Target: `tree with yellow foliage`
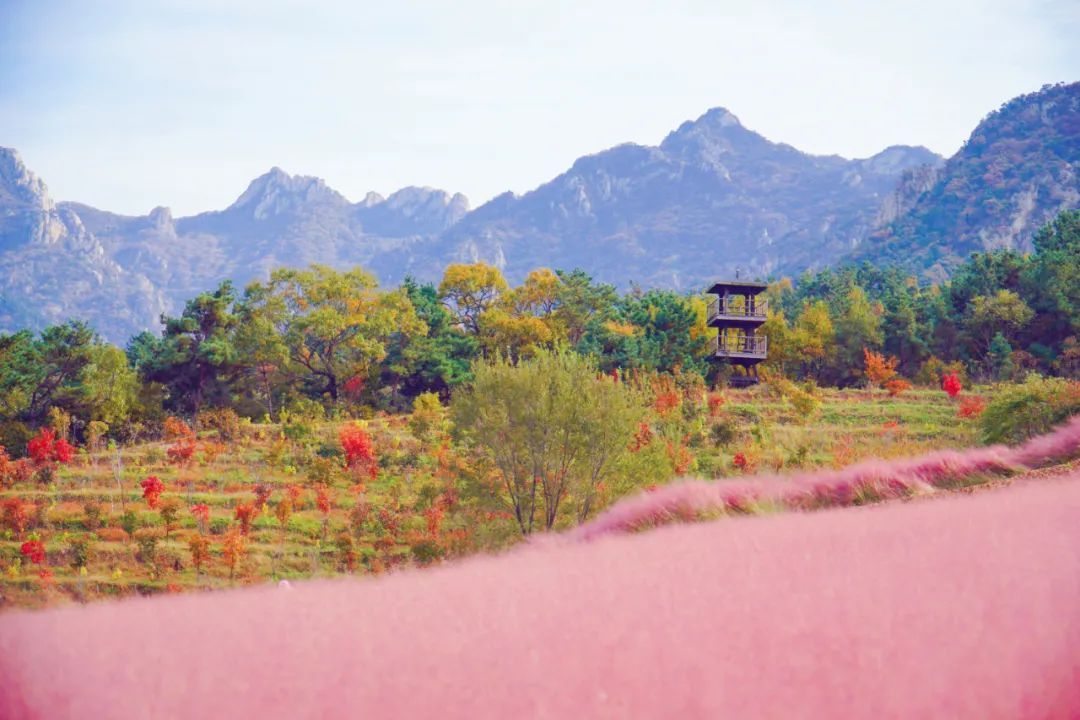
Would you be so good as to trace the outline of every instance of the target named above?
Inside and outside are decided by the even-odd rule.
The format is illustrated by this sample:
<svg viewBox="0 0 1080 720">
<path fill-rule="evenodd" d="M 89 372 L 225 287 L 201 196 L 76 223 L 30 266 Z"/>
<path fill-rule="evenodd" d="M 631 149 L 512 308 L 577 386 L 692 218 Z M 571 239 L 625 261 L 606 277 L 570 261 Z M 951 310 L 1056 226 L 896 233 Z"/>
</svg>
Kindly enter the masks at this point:
<svg viewBox="0 0 1080 720">
<path fill-rule="evenodd" d="M 473 264 L 452 264 L 447 267 L 438 289 L 439 297 L 449 308 L 462 328 L 477 336 L 480 331 L 480 316 L 491 307 L 509 287 L 499 268 L 483 263 Z"/>
</svg>

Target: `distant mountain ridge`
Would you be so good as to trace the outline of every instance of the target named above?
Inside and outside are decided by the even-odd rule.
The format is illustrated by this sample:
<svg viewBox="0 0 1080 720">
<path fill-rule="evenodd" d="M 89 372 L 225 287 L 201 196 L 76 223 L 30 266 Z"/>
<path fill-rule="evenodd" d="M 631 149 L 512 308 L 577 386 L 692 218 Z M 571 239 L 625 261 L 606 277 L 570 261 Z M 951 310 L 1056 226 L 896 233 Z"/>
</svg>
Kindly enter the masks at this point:
<svg viewBox="0 0 1080 720">
<path fill-rule="evenodd" d="M 1030 252 L 1033 233 L 1063 210 L 1080 207 L 1080 83 L 1047 85 L 1040 91 L 1016 97 L 986 117 L 975 129 L 963 147 L 940 168 L 908 171 L 892 196 L 897 212 L 883 216 L 881 226 L 856 254 L 856 258 L 900 264 L 936 281 L 944 278 L 973 252 L 1006 248 Z"/>
<path fill-rule="evenodd" d="M 1024 249 L 1032 231 L 1060 208 L 1080 206 L 1080 84 L 1053 86 L 1011 101 L 981 123 L 962 150 L 946 162 L 927 148 L 897 145 L 864 159 L 811 155 L 748 130 L 730 110 L 715 108 L 673 130 L 658 146 L 623 144 L 576 160 L 566 172 L 520 197 L 507 192 L 471 211 L 465 196 L 425 187 L 408 187 L 385 198 L 373 192 L 353 203 L 315 177 L 291 175 L 276 167 L 252 181 L 228 208 L 177 219 L 163 206 L 143 216 L 120 215 L 73 202 L 53 203 L 43 182 L 25 167 L 15 151 L 0 148 L 0 330 L 42 326 L 77 316 L 117 343 L 156 324 L 161 312 L 177 312 L 183 301 L 229 277 L 239 285 L 265 277 L 273 267 L 323 263 L 338 267 L 364 265 L 390 285 L 409 275 L 437 281 L 448 262 L 481 260 L 499 265 L 513 282 L 535 267 L 582 268 L 598 279 L 624 287 L 632 283 L 690 290 L 735 272 L 762 277 L 796 273 L 852 259 L 900 263 L 937 280 L 971 250 L 1006 246 Z"/>
<path fill-rule="evenodd" d="M 774 143 L 743 127 L 732 112 L 717 107 L 669 134 L 658 147 L 625 144 L 578 160 L 566 173 L 520 197 L 504 194 L 471 213 L 437 239 L 435 253 L 444 262 L 481 260 L 503 266 L 510 277 L 520 277 L 530 269 L 560 259 L 559 267 L 582 267 L 604 280 L 625 286 L 629 281 L 685 289 L 707 285 L 711 278 L 734 273 L 736 269 L 760 276 L 824 266 L 844 257 L 870 231 L 882 201 L 905 170 L 926 164 L 937 166 L 943 159 L 923 147 L 893 146 L 870 158 L 858 160 L 805 154 L 786 144 Z M 417 265 L 410 268 L 420 276 L 424 267 Z"/>
</svg>

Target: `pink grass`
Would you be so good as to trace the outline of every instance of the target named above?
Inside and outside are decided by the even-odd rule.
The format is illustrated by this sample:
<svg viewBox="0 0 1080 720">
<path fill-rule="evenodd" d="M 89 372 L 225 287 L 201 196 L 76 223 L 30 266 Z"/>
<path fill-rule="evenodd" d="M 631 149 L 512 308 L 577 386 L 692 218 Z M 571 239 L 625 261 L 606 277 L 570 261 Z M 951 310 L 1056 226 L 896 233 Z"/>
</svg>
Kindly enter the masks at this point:
<svg viewBox="0 0 1080 720">
<path fill-rule="evenodd" d="M 560 543 L 372 581 L 325 581 L 214 594 L 146 599 L 0 617 L 0 718 L 300 717 L 577 718 L 677 717 L 702 718 L 1069 718 L 1080 714 L 1080 475 L 930 503 L 884 504 L 858 512 L 829 510 L 673 526 L 585 543 Z"/>
<path fill-rule="evenodd" d="M 1080 452 L 1080 416 L 1076 416 L 1053 432 L 1030 440 L 1016 448 L 999 445 L 962 451 L 945 450 L 910 459 L 866 461 L 841 470 L 787 475 L 761 475 L 747 480 L 710 482 L 695 480 L 682 481 L 619 502 L 593 520 L 569 532 L 569 539 L 584 540 L 664 523 L 669 520 L 690 517 L 712 510 L 742 510 L 755 503 L 767 502 L 794 509 L 851 505 L 861 494 L 887 498 L 927 491 L 983 473 L 1008 473 L 1038 466 Z"/>
</svg>

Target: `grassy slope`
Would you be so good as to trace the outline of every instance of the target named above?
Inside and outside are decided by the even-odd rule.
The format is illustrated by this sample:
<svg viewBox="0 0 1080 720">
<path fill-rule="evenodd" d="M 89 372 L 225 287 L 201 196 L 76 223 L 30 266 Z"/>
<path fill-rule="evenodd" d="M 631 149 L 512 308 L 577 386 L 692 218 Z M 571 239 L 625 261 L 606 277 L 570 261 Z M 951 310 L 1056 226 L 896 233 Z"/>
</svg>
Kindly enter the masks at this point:
<svg viewBox="0 0 1080 720">
<path fill-rule="evenodd" d="M 281 442 L 277 426 L 250 426 L 239 441 L 225 445 L 212 461 L 199 454 L 195 466 L 181 471 L 167 462 L 164 443 L 146 443 L 121 450 L 123 492 L 118 489 L 114 472 L 115 456 L 106 452 L 83 458 L 74 466 L 62 469 L 54 485 L 23 484 L 0 494 L 45 503 L 44 526 L 35 530 L 46 545 L 53 580 L 43 583 L 34 569 L 18 561 L 22 538 L 0 536 L 0 608 L 57 604 L 79 599 L 229 587 L 233 584 L 334 575 L 344 569 L 333 540 L 349 528 L 349 512 L 354 502 L 350 480 L 338 470 L 330 474 L 334 506 L 326 519 L 315 506 L 313 490 L 306 489 L 284 533 L 269 509 L 256 519 L 248 542 L 249 552 L 234 581 L 221 560 L 221 532 L 233 519 L 235 505 L 253 500 L 252 487 L 260 481 L 273 489 L 271 506 L 289 484 L 310 485 L 300 452 L 291 443 Z M 696 458 L 695 474 L 705 477 L 731 477 L 747 473 L 842 467 L 867 457 L 899 457 L 941 448 L 973 446 L 976 434 L 970 421 L 956 420 L 956 406 L 940 391 L 915 390 L 898 399 L 864 391 L 823 391 L 823 404 L 816 417 L 800 420 L 786 403 L 759 389 L 728 392 L 722 415 L 738 429 L 735 438 L 718 447 L 707 432 L 692 451 Z M 360 573 L 411 561 L 410 545 L 424 535 L 425 519 L 415 507 L 424 490 L 443 486 L 454 465 L 440 465 L 435 448 L 421 445 L 412 435 L 403 416 L 373 419 L 368 425 L 380 454 L 380 478 L 367 486 L 367 498 L 375 514 L 382 506 L 402 505 L 402 527 L 391 537 L 370 525 L 355 538 Z M 101 503 L 103 527 L 118 527 L 123 508 L 136 511 L 140 525 L 161 526 L 161 517 L 143 503 L 139 482 L 151 473 L 165 481 L 166 495 L 179 497 L 183 505 L 177 529 L 159 543 L 155 569 L 138 561 L 136 541 L 96 539 L 85 574 L 72 567 L 68 538 L 86 531 L 85 501 Z M 440 531 L 445 542 L 455 529 L 469 537 L 457 543 L 453 555 L 506 546 L 516 538 L 513 523 L 503 514 L 493 514 L 475 503 L 446 518 Z M 188 508 L 195 503 L 209 504 L 213 559 L 209 571 L 196 578 L 186 540 L 198 527 Z M 314 427 L 306 457 L 334 454 L 338 424 L 326 423 Z M 736 452 L 746 455 L 749 467 L 742 471 L 732 465 Z M 341 461 L 329 456 L 327 467 Z"/>
</svg>

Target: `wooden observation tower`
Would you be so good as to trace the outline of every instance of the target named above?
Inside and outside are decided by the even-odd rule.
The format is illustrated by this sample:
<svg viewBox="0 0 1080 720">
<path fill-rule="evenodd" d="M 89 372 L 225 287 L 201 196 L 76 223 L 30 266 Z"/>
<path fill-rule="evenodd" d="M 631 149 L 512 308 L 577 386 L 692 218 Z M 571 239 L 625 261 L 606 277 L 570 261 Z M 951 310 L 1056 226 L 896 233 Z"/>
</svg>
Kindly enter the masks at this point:
<svg viewBox="0 0 1080 720">
<path fill-rule="evenodd" d="M 765 360 L 767 356 L 767 337 L 756 332 L 766 320 L 767 310 L 767 300 L 757 297 L 768 288 L 765 283 L 733 280 L 716 282 L 709 290 L 709 294 L 718 296 L 708 304 L 708 325 L 719 330 L 712 349 L 711 359 L 744 368 L 746 374 L 732 376 L 732 385 L 750 385 L 758 383 L 757 364 Z"/>
</svg>

